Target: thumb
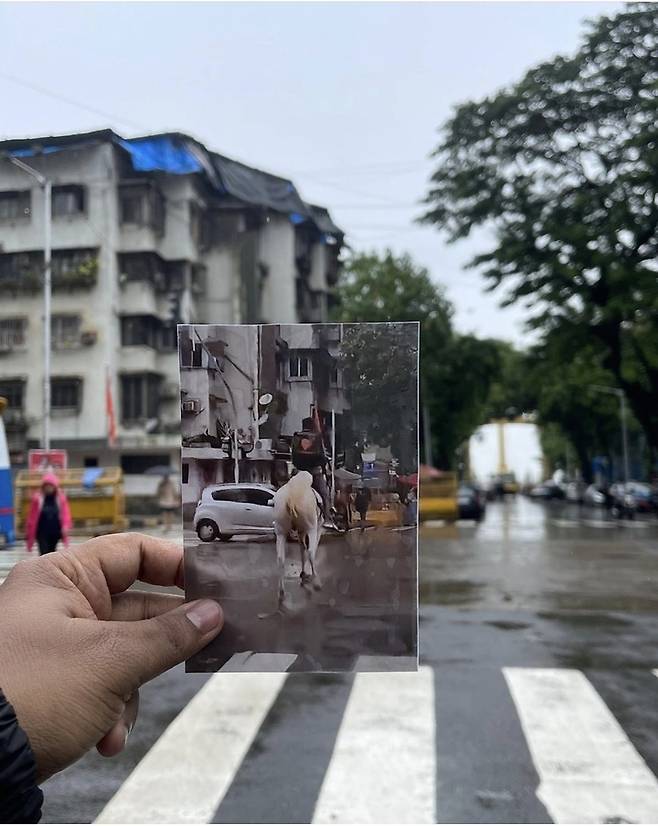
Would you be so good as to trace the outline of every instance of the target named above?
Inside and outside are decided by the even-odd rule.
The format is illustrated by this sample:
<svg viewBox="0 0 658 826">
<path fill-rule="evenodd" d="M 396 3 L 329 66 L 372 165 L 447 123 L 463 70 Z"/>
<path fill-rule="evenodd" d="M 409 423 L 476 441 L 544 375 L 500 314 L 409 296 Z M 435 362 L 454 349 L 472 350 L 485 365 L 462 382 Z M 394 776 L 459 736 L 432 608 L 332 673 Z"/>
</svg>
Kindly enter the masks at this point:
<svg viewBox="0 0 658 826">
<path fill-rule="evenodd" d="M 132 691 L 154 677 L 192 656 L 217 636 L 223 625 L 223 612 L 218 603 L 210 599 L 201 599 L 181 606 L 149 619 L 137 621 L 113 622 L 119 638 L 119 649 L 122 653 L 122 662 L 120 667 L 122 688 Z"/>
</svg>

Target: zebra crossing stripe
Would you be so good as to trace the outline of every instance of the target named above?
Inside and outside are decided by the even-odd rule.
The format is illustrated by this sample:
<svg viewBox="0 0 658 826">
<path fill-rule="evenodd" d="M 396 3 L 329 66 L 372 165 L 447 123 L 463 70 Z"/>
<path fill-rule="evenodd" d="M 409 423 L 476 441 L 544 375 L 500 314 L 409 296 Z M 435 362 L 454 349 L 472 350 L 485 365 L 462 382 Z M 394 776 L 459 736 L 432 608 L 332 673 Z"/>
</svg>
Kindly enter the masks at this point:
<svg viewBox="0 0 658 826">
<path fill-rule="evenodd" d="M 537 795 L 555 823 L 658 822 L 658 782 L 632 744 L 619 724 L 586 677 L 580 671 L 569 669 L 542 669 L 504 668 L 503 671 L 516 707 L 540 781 Z"/>
<path fill-rule="evenodd" d="M 215 674 L 195 696 L 166 730 L 98 816 L 96 823 L 208 823 L 224 795 L 268 712 L 285 682 L 286 674 L 228 674 Z"/>
<path fill-rule="evenodd" d="M 424 666 L 414 673 L 360 673 L 356 675 L 331 758 L 320 792 L 313 817 L 313 823 L 434 823 L 436 806 L 436 761 L 434 683 L 432 669 Z"/>
</svg>

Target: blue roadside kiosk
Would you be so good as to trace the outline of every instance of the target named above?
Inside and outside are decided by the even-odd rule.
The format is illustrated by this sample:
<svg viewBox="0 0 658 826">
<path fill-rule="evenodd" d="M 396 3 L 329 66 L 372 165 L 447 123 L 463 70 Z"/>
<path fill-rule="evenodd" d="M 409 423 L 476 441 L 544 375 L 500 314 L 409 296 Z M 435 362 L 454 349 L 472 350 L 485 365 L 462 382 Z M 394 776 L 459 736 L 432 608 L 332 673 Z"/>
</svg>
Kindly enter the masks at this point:
<svg viewBox="0 0 658 826">
<path fill-rule="evenodd" d="M 8 450 L 2 414 L 7 405 L 6 399 L 0 397 L 0 537 L 4 537 L 5 546 L 14 545 L 15 537 L 14 504 L 12 480 Z"/>
</svg>

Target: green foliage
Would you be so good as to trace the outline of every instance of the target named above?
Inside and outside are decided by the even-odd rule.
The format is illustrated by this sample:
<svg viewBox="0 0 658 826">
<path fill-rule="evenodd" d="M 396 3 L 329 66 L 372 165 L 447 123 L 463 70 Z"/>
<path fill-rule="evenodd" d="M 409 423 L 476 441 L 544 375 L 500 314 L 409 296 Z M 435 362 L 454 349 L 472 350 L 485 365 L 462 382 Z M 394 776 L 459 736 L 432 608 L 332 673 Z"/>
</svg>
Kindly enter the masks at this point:
<svg viewBox="0 0 658 826">
<path fill-rule="evenodd" d="M 558 57 L 532 69 L 517 84 L 482 100 L 460 105 L 443 129 L 442 140 L 435 153 L 436 167 L 426 201 L 428 208 L 422 220 L 437 225 L 452 241 L 468 236 L 474 228 L 485 224 L 494 231 L 495 246 L 473 259 L 472 266 L 481 267 L 491 289 L 505 285 L 504 303 L 522 302 L 532 311 L 530 323 L 546 336 L 559 336 L 574 352 L 594 345 L 602 367 L 624 391 L 650 445 L 658 448 L 658 140 L 658 4 L 640 3 L 591 24 L 582 44 L 573 57 Z"/>
<path fill-rule="evenodd" d="M 403 472 L 415 471 L 417 430 L 416 400 L 418 352 L 418 328 L 416 324 L 401 323 L 395 324 L 364 326 L 353 324 L 345 324 L 341 358 L 348 374 L 355 431 L 364 436 L 367 443 L 390 446 L 394 455 L 398 458 Z"/>
<path fill-rule="evenodd" d="M 422 407 L 428 410 L 431 424 L 433 461 L 437 466 L 448 468 L 454 466 L 456 449 L 483 420 L 491 383 L 497 374 L 499 363 L 497 343 L 454 333 L 451 323 L 453 309 L 439 287 L 432 283 L 427 270 L 414 264 L 409 255 L 395 256 L 389 249 L 381 255 L 375 253 L 354 255 L 347 263 L 339 290 L 340 302 L 336 319 L 343 321 L 421 321 L 420 391 Z M 374 394 L 373 414 L 381 403 L 388 416 L 388 426 L 392 439 L 403 412 L 390 407 L 380 395 Z M 395 372 L 400 361 L 391 359 L 389 369 Z"/>
</svg>

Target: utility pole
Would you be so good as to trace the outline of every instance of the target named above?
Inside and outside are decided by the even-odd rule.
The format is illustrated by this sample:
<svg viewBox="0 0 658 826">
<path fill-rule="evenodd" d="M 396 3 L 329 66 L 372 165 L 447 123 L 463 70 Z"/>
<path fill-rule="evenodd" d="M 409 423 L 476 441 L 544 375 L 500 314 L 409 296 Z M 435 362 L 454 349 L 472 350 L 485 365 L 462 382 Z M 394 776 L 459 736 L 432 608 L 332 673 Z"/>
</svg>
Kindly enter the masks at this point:
<svg viewBox="0 0 658 826">
<path fill-rule="evenodd" d="M 628 443 L 627 431 L 626 408 L 625 394 L 623 390 L 619 388 L 606 386 L 594 385 L 589 386 L 596 391 L 612 394 L 618 397 L 620 404 L 620 416 L 622 443 L 624 472 L 624 482 L 627 483 L 630 477 L 629 466 Z"/>
<path fill-rule="evenodd" d="M 52 183 L 47 177 L 18 158 L 10 155 L 6 158 L 18 168 L 35 179 L 44 192 L 44 270 L 43 293 L 44 302 L 43 319 L 43 381 L 42 446 L 43 450 L 50 450 L 51 378 L 51 302 L 52 290 L 51 275 L 52 219 L 51 211 L 52 189 Z"/>
</svg>

